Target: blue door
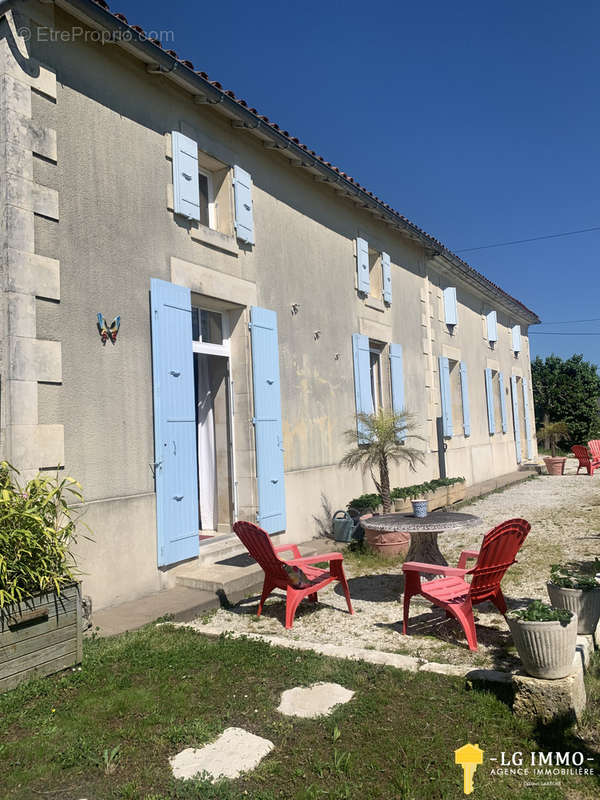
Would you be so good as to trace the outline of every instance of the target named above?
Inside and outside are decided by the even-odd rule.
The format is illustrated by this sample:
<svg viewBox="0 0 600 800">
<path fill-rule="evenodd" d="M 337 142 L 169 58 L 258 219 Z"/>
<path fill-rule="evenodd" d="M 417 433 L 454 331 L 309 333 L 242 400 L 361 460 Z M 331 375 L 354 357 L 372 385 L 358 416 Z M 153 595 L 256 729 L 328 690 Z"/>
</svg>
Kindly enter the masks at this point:
<svg viewBox="0 0 600 800">
<path fill-rule="evenodd" d="M 152 278 L 151 286 L 154 414 L 158 547 L 158 566 L 166 566 L 198 555 L 199 543 L 198 482 L 194 381 L 190 289 Z"/>
<path fill-rule="evenodd" d="M 252 306 L 250 327 L 251 333 L 254 401 L 254 423 L 259 510 L 257 517 L 258 524 L 269 533 L 286 530 L 283 447 L 277 321 L 276 311 Z"/>
</svg>

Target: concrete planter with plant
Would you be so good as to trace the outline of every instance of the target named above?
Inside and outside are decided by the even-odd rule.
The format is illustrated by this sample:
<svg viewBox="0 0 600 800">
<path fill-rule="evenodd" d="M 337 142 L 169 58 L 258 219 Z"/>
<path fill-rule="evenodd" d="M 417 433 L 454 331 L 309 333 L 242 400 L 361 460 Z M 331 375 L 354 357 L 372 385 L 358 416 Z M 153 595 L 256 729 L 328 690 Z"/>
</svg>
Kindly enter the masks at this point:
<svg viewBox="0 0 600 800">
<path fill-rule="evenodd" d="M 454 478 L 437 478 L 425 483 L 406 487 L 397 487 L 392 490 L 391 497 L 394 502 L 395 510 L 400 513 L 409 513 L 411 509 L 411 503 L 420 499 L 427 500 L 429 512 L 451 505 L 464 499 L 465 495 L 465 479 L 461 477 Z"/>
<path fill-rule="evenodd" d="M 564 440 L 569 434 L 568 426 L 562 421 L 556 422 L 545 422 L 536 435 L 542 440 L 549 445 L 551 452 L 551 456 L 547 456 L 543 459 L 549 475 L 563 475 L 566 462 L 566 457 L 557 455 L 559 441 Z"/>
<path fill-rule="evenodd" d="M 510 629 L 514 643 L 525 670 L 532 677 L 544 679 L 561 679 L 572 673 L 575 654 L 577 633 L 577 615 L 570 610 L 554 608 L 535 599 L 527 608 L 509 612 L 505 617 Z"/>
<path fill-rule="evenodd" d="M 577 633 L 581 635 L 589 635 L 594 634 L 600 620 L 600 578 L 594 575 L 583 575 L 567 567 L 558 565 L 552 565 L 550 579 L 547 584 L 547 588 L 551 604 L 556 608 L 568 609 L 576 614 L 578 620 Z M 596 572 L 600 574 L 600 560 L 596 559 Z"/>
<path fill-rule="evenodd" d="M 7 462 L 0 462 L 0 653 L 0 692 L 12 688 L 27 679 L 56 672 L 82 661 L 81 597 L 71 547 L 75 540 L 76 514 L 69 505 L 83 500 L 78 483 L 69 477 L 52 479 L 39 475 L 21 486 L 18 481 L 18 474 Z"/>
</svg>

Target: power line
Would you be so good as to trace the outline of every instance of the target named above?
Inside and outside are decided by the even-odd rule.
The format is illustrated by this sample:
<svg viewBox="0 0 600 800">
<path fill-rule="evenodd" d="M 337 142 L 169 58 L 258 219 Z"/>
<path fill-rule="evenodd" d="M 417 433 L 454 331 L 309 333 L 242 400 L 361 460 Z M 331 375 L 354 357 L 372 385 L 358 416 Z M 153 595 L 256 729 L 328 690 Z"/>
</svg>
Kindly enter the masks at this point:
<svg viewBox="0 0 600 800">
<path fill-rule="evenodd" d="M 600 226 L 596 226 L 589 228 L 541 236 L 492 244 L 475 247 L 459 249 L 454 249 L 455 253 L 467 252 L 509 246 L 538 241 L 577 235 L 600 230 Z"/>
<path fill-rule="evenodd" d="M 543 322 L 539 324 L 545 325 L 560 324 L 576 324 L 581 323 L 596 322 L 600 321 L 600 318 L 592 318 L 588 319 L 584 319 L 564 321 Z"/>
<path fill-rule="evenodd" d="M 585 331 L 577 332 L 545 332 L 532 330 L 528 330 L 528 335 L 545 335 L 568 336 L 593 336 L 597 335 L 600 336 L 600 332 L 583 332 Z"/>
</svg>

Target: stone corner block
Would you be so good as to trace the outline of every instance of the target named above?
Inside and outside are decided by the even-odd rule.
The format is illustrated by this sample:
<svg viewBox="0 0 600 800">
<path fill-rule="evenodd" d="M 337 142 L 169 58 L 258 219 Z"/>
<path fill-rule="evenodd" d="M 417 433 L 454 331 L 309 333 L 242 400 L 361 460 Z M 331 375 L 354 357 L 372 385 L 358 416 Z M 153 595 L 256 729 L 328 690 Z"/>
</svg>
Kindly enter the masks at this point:
<svg viewBox="0 0 600 800">
<path fill-rule="evenodd" d="M 514 697 L 513 710 L 516 715 L 531 719 L 538 719 L 546 724 L 556 720 L 563 720 L 570 723 L 579 720 L 586 706 L 586 692 L 583 677 L 583 670 L 580 662 L 572 673 L 565 678 L 553 680 L 545 680 L 518 673 L 513 676 Z"/>
<path fill-rule="evenodd" d="M 45 382 L 60 383 L 62 379 L 62 369 L 61 342 L 21 337 L 17 337 L 10 344 L 10 378 L 18 380 L 33 380 Z"/>
</svg>

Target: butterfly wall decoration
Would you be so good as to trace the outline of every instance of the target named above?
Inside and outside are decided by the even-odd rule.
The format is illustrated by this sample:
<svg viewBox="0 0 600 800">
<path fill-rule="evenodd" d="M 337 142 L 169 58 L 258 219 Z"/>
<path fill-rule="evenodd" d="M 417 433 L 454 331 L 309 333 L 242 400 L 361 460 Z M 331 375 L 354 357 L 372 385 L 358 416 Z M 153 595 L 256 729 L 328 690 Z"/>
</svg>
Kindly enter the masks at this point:
<svg viewBox="0 0 600 800">
<path fill-rule="evenodd" d="M 97 328 L 104 347 L 109 338 L 113 345 L 117 342 L 116 341 L 120 326 L 120 315 L 114 318 L 109 327 L 104 317 L 101 313 L 97 313 Z"/>
</svg>

